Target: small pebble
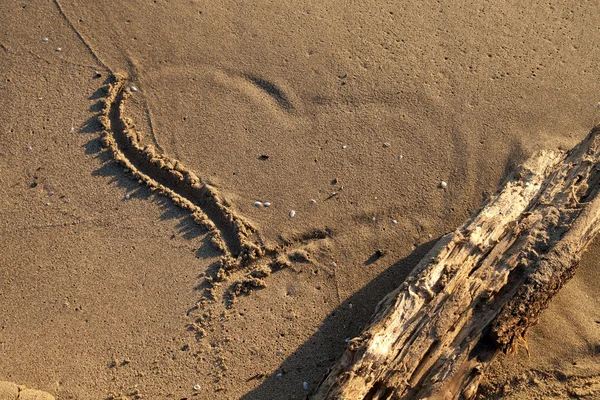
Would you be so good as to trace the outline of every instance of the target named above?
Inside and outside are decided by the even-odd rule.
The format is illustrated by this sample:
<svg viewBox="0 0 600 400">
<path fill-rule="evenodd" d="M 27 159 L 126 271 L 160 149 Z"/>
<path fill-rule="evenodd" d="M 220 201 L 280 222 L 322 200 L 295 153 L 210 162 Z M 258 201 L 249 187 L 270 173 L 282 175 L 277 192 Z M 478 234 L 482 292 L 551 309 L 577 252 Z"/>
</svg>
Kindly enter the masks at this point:
<svg viewBox="0 0 600 400">
<path fill-rule="evenodd" d="M 344 145 L 340 148 L 345 149 L 349 146 L 345 145 Z"/>
<path fill-rule="evenodd" d="M 318 202 L 314 199 L 310 199 L 309 202 L 313 204 L 316 204 Z"/>
<path fill-rule="evenodd" d="M 42 42 L 45 43 L 46 43 L 50 40 L 46 37 L 44 37 L 43 39 L 42 37 Z"/>
<path fill-rule="evenodd" d="M 130 200 L 131 196 L 130 194 L 126 194 L 125 196 L 125 200 Z"/>
<path fill-rule="evenodd" d="M 349 303 L 348 307 L 351 309 L 353 306 L 353 304 L 351 303 Z"/>
<path fill-rule="evenodd" d="M 278 377 L 282 377 L 283 375 L 283 373 L 281 372 L 279 372 L 275 375 Z"/>
<path fill-rule="evenodd" d="M 193 388 L 195 391 L 199 391 L 201 388 L 202 387 L 198 384 L 197 384 L 193 386 Z"/>
<path fill-rule="evenodd" d="M 397 161 L 398 159 L 399 161 L 403 159 L 403 155 L 398 155 L 397 157 Z"/>
<path fill-rule="evenodd" d="M 384 148 L 387 148 L 391 147 L 391 144 L 388 142 L 384 142 L 383 145 Z"/>
<path fill-rule="evenodd" d="M 392 219 L 392 224 L 397 224 L 398 222 L 398 221 L 394 219 L 393 221 Z"/>
<path fill-rule="evenodd" d="M 442 181 L 439 186 L 441 187 L 439 188 L 446 189 L 447 187 L 447 182 L 443 181 Z"/>
<path fill-rule="evenodd" d="M 303 382 L 303 388 L 304 390 L 308 390 L 308 382 Z"/>
<path fill-rule="evenodd" d="M 131 86 L 130 89 L 131 92 L 137 92 L 138 90 L 135 86 Z"/>
<path fill-rule="evenodd" d="M 350 338 L 346 338 L 344 341 L 345 343 L 349 343 L 351 339 Z"/>
<path fill-rule="evenodd" d="M 289 214 L 290 217 L 294 217 L 296 213 L 295 210 L 291 210 Z"/>
<path fill-rule="evenodd" d="M 62 48 L 61 47 L 57 47 L 56 50 L 57 52 L 61 52 L 62 50 Z"/>
<path fill-rule="evenodd" d="M 255 207 L 259 207 L 263 206 L 263 203 L 259 201 L 255 201 L 254 204 Z"/>
<path fill-rule="evenodd" d="M 28 152 L 31 151 L 32 151 L 32 147 L 31 146 L 27 146 L 26 149 Z"/>
<path fill-rule="evenodd" d="M 374 222 L 376 221 L 376 217 L 374 216 L 370 219 Z"/>
<path fill-rule="evenodd" d="M 266 202 L 262 205 L 265 207 L 270 207 L 271 205 L 271 203 L 270 202 Z"/>
</svg>

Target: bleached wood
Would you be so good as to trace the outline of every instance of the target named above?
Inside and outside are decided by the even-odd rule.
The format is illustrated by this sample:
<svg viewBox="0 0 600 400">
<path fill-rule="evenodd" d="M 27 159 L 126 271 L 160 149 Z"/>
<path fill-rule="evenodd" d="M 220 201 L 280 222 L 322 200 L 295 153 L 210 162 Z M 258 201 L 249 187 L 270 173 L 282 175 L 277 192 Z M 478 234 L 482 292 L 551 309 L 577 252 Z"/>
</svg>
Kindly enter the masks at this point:
<svg viewBox="0 0 600 400">
<path fill-rule="evenodd" d="M 404 283 L 380 302 L 369 324 L 360 336 L 352 340 L 345 352 L 310 398 L 315 399 L 453 399 L 474 397 L 484 371 L 499 351 L 511 351 L 547 305 L 550 299 L 571 276 L 585 249 L 599 229 L 600 200 L 596 199 L 600 178 L 599 127 L 595 127 L 583 142 L 567 153 L 546 151 L 538 153 L 525 163 L 516 174 L 506 180 L 501 189 L 459 229 L 443 237 L 419 263 Z"/>
</svg>

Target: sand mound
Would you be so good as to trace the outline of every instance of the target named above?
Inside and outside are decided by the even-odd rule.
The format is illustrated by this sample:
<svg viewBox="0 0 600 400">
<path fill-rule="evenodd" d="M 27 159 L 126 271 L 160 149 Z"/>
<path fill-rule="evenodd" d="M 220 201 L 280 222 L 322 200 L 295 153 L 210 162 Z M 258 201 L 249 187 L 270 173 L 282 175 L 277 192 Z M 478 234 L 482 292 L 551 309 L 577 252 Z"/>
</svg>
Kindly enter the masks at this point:
<svg viewBox="0 0 600 400">
<path fill-rule="evenodd" d="M 28 388 L 22 385 L 17 385 L 16 383 L 4 381 L 0 381 L 0 400 L 55 400 L 55 397 L 46 392 L 38 390 Z"/>
</svg>

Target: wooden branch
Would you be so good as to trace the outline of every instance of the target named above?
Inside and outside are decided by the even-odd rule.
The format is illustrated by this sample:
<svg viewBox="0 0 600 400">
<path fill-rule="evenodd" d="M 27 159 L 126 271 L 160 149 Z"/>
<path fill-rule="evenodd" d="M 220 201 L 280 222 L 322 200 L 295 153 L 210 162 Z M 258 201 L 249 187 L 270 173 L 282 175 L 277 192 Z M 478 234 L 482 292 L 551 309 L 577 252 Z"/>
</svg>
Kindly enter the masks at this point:
<svg viewBox="0 0 600 400">
<path fill-rule="evenodd" d="M 529 327 L 537 322 L 539 315 L 553 296 L 573 274 L 583 253 L 600 228 L 600 201 L 597 196 L 600 178 L 600 125 L 592 130 L 585 140 L 569 152 L 540 152 L 525 163 L 516 174 L 506 180 L 502 188 L 458 230 L 443 237 L 417 266 L 403 284 L 380 302 L 370 322 L 361 335 L 350 342 L 348 348 L 310 398 L 315 399 L 470 399 L 475 396 L 484 371 L 498 353 L 514 351 Z"/>
</svg>

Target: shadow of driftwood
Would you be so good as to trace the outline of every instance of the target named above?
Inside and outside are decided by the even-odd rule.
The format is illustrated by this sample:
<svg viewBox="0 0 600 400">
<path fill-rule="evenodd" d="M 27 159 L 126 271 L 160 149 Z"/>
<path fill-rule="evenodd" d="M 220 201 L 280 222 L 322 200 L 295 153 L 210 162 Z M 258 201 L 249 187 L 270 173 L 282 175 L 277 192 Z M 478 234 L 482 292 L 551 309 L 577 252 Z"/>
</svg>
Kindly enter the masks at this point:
<svg viewBox="0 0 600 400">
<path fill-rule="evenodd" d="M 245 400 L 286 399 L 302 399 L 315 387 L 327 371 L 335 362 L 344 350 L 348 336 L 353 337 L 359 334 L 371 316 L 377 304 L 384 296 L 402 283 L 415 266 L 437 242 L 439 238 L 421 245 L 406 257 L 396 262 L 357 292 L 351 296 L 328 315 L 316 332 L 284 361 L 273 375 L 269 376 L 256 388 L 241 398 Z M 308 382 L 308 391 L 303 389 L 303 382 Z"/>
<path fill-rule="evenodd" d="M 509 154 L 505 163 L 503 176 L 498 186 L 508 177 L 514 174 L 514 173 L 523 163 L 529 156 L 526 151 L 522 146 L 521 142 L 515 140 L 511 143 L 510 147 Z"/>
</svg>

